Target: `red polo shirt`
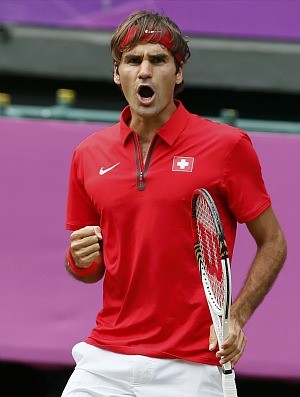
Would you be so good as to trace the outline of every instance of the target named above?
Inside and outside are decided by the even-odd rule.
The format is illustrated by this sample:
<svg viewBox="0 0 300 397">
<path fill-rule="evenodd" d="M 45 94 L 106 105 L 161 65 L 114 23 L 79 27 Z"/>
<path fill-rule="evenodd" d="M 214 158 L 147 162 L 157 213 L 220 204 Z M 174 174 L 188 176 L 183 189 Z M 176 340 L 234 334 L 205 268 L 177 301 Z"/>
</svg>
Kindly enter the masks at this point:
<svg viewBox="0 0 300 397">
<path fill-rule="evenodd" d="M 218 365 L 215 353 L 208 351 L 208 339 L 211 320 L 201 283 L 194 252 L 191 228 L 191 197 L 195 188 L 205 188 L 211 193 L 216 202 L 221 218 L 230 253 L 232 254 L 236 230 L 236 222 L 247 222 L 258 216 L 270 206 L 270 199 L 265 188 L 258 159 L 249 138 L 244 132 L 229 126 L 218 124 L 189 113 L 180 102 L 176 101 L 177 109 L 170 119 L 154 136 L 146 161 L 143 166 L 137 135 L 126 125 L 131 115 L 129 107 L 124 108 L 120 123 L 92 135 L 83 141 L 76 149 L 73 156 L 70 179 L 67 218 L 67 229 L 74 230 L 90 225 L 100 225 L 103 236 L 103 248 L 106 270 L 103 287 L 103 308 L 97 316 L 97 324 L 86 341 L 91 344 L 120 353 L 179 358 L 209 364 Z"/>
</svg>

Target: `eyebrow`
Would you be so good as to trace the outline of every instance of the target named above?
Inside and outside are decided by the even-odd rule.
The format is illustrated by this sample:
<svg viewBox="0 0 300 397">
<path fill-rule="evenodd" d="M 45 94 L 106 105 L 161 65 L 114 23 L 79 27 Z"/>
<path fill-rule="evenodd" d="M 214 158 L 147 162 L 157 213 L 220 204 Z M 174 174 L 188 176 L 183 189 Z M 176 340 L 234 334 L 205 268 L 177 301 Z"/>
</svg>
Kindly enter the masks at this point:
<svg viewBox="0 0 300 397">
<path fill-rule="evenodd" d="M 153 54 L 149 54 L 148 57 L 150 61 L 153 60 L 165 60 L 168 58 L 168 54 L 162 53 L 155 53 Z M 135 54 L 128 54 L 124 56 L 124 60 L 126 61 L 135 60 L 141 60 L 143 57 L 143 55 Z"/>
</svg>

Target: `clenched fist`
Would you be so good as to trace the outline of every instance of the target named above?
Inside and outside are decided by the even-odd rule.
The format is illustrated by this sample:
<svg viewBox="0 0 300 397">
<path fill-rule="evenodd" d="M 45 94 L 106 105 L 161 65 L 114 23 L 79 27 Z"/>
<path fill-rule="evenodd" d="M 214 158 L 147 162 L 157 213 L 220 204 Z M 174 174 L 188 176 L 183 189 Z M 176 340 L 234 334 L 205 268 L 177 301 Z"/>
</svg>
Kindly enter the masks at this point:
<svg viewBox="0 0 300 397">
<path fill-rule="evenodd" d="M 100 255 L 100 245 L 102 238 L 101 230 L 99 226 L 87 226 L 75 231 L 71 235 L 71 244 L 70 251 L 71 249 L 71 254 L 77 267 L 81 268 L 85 268 L 89 267 L 91 263 L 97 259 Z"/>
</svg>

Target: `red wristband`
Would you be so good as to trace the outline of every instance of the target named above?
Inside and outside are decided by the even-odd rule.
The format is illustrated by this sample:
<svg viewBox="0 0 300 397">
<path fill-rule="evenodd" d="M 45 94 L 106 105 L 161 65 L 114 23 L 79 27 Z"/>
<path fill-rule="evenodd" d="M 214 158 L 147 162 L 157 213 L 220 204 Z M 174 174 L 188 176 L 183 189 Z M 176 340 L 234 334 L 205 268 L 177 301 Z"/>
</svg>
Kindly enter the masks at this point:
<svg viewBox="0 0 300 397">
<path fill-rule="evenodd" d="M 77 266 L 76 265 L 73 258 L 69 247 L 67 251 L 67 253 L 66 257 L 68 265 L 70 269 L 75 275 L 85 277 L 83 276 L 87 276 L 93 273 L 94 270 L 96 265 L 96 261 L 92 262 L 87 268 L 81 268 Z"/>
</svg>

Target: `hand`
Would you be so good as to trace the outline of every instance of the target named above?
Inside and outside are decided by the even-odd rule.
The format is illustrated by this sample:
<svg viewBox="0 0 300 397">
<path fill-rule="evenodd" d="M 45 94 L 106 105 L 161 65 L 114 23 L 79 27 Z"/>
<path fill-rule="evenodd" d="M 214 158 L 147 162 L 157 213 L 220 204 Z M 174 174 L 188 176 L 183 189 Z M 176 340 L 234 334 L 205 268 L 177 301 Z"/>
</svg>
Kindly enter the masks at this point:
<svg viewBox="0 0 300 397">
<path fill-rule="evenodd" d="M 222 365 L 226 362 L 231 361 L 232 366 L 235 366 L 242 355 L 244 351 L 247 341 L 247 339 L 243 331 L 239 325 L 233 320 L 231 320 L 230 333 L 228 337 L 224 342 L 220 350 L 216 354 L 217 357 L 220 357 L 220 364 Z M 212 324 L 210 328 L 209 345 L 209 350 L 212 351 L 216 349 L 218 343 L 217 338 L 213 324 Z"/>
<path fill-rule="evenodd" d="M 100 255 L 100 247 L 99 242 L 102 238 L 101 230 L 99 226 L 87 226 L 72 233 L 70 239 L 71 237 L 71 253 L 73 258 L 76 265 L 81 268 L 85 268 L 89 267 L 91 263 L 97 259 Z"/>
<path fill-rule="evenodd" d="M 230 332 L 228 337 L 223 343 L 220 350 L 216 354 L 217 357 L 220 357 L 220 364 L 222 365 L 225 363 L 230 361 L 233 368 L 237 363 L 243 354 L 247 341 L 247 339 L 242 329 L 238 323 L 233 319 L 231 319 L 230 326 Z"/>
</svg>

